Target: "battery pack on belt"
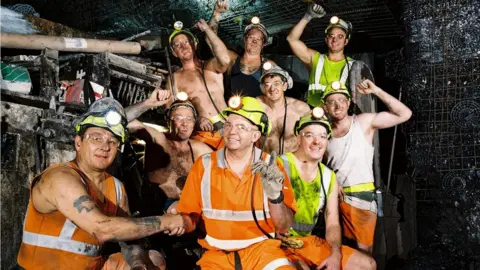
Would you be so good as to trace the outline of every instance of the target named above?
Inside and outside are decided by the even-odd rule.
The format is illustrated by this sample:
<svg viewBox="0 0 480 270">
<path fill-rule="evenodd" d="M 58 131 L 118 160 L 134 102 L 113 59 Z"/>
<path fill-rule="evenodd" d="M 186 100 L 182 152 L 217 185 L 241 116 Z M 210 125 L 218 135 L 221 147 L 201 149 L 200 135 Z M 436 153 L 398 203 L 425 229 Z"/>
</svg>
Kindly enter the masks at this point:
<svg viewBox="0 0 480 270">
<path fill-rule="evenodd" d="M 346 195 L 349 196 L 355 197 L 362 200 L 370 202 L 378 200 L 377 199 L 377 195 L 375 191 L 363 191 L 361 192 L 345 192 Z"/>
</svg>

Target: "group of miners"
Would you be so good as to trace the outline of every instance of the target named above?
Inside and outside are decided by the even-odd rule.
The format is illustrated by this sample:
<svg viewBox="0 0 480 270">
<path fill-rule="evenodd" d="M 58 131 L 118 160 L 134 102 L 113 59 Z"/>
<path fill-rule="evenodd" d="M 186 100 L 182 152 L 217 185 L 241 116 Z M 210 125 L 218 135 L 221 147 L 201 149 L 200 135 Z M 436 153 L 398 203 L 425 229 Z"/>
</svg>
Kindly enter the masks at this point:
<svg viewBox="0 0 480 270">
<path fill-rule="evenodd" d="M 75 143 L 76 157 L 73 161 L 51 166 L 33 179 L 18 260 L 18 266 L 27 269 L 166 269 L 170 264 L 159 251 L 144 249 L 141 239 L 160 232 L 173 236 L 197 232 L 202 253 L 197 265 L 205 269 L 376 269 L 375 260 L 371 257 L 377 214 L 376 190 L 373 173 L 373 138 L 376 130 L 395 126 L 408 120 L 411 115 L 410 109 L 366 78 L 356 85 L 349 85 L 349 71 L 358 61 L 345 57 L 344 48 L 351 38 L 352 24 L 334 16 L 325 31 L 328 53 L 322 54 L 306 46 L 299 38 L 310 20 L 326 16 L 321 5 L 310 4 L 305 15 L 291 31 L 287 38 L 293 52 L 310 70 L 307 103 L 285 96 L 285 90 L 292 88 L 293 81 L 288 72 L 261 54 L 269 39 L 267 28 L 255 20 L 244 30 L 244 53 L 240 55 L 228 49 L 217 34 L 221 14 L 228 10 L 228 0 L 217 0 L 210 23 L 200 20 L 195 26 L 203 33 L 213 55 L 209 60 L 200 60 L 196 53 L 198 38 L 179 24 L 169 38 L 170 50 L 181 63 L 181 69 L 172 74 L 174 83 L 166 82 L 167 89 L 157 89 L 144 101 L 125 108 L 112 98 L 102 98 L 93 103 L 75 124 Z M 131 216 L 126 191 L 121 181 L 106 172 L 113 162 L 122 144 L 129 140 L 129 134 L 146 141 L 145 164 L 148 180 L 166 194 L 167 201 L 156 207 L 165 211 L 163 215 L 136 218 Z M 349 114 L 353 91 L 366 95 L 374 95 L 388 107 L 388 112 Z M 135 119 L 149 109 L 165 105 L 168 131 L 162 132 Z M 105 257 L 101 247 L 107 242 L 119 242 L 122 252 Z M 325 238 L 321 238 L 311 233 L 319 221 L 324 221 Z M 355 248 L 342 245 L 343 236 L 356 242 Z"/>
</svg>

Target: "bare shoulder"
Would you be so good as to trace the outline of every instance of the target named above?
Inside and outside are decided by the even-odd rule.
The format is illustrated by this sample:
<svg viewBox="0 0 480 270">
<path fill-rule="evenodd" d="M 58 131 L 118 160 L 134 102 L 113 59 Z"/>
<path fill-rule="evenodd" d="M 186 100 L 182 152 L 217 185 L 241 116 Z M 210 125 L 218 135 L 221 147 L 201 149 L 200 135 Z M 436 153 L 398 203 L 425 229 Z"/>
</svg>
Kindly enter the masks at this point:
<svg viewBox="0 0 480 270">
<path fill-rule="evenodd" d="M 197 158 L 202 155 L 212 152 L 212 149 L 206 144 L 202 142 L 195 140 L 190 139 L 189 142 L 191 143 L 195 156 L 195 158 Z"/>
<path fill-rule="evenodd" d="M 47 212 L 54 209 L 53 206 L 60 197 L 67 198 L 74 196 L 77 193 L 83 193 L 87 191 L 81 177 L 74 169 L 66 166 L 59 166 L 45 171 L 41 178 L 33 188 L 32 193 L 35 206 L 38 210 L 44 210 Z M 47 202 L 52 206 L 50 208 L 44 204 Z"/>
<path fill-rule="evenodd" d="M 58 166 L 60 167 L 53 168 L 47 171 L 42 177 L 43 183 L 47 183 L 53 187 L 54 186 L 61 186 L 66 185 L 68 186 L 72 184 L 75 185 L 75 183 L 82 183 L 82 179 L 79 173 L 74 170 L 73 168 L 66 166 Z"/>
<path fill-rule="evenodd" d="M 256 99 L 260 102 L 264 109 L 266 114 L 269 115 L 273 113 L 272 109 L 268 106 L 265 100 L 266 100 L 266 97 L 263 95 L 259 96 Z"/>
<path fill-rule="evenodd" d="M 372 129 L 372 122 L 377 113 L 363 113 L 356 115 L 356 119 L 357 118 L 360 125 L 364 131 L 367 131 L 368 129 Z"/>
<path fill-rule="evenodd" d="M 263 108 L 267 107 L 265 100 L 266 97 L 263 95 L 261 95 L 256 98 L 262 105 L 263 106 L 265 107 Z"/>
<path fill-rule="evenodd" d="M 309 108 L 308 104 L 303 101 L 296 99 L 288 97 L 287 98 L 287 103 L 289 107 L 293 108 L 296 113 L 300 115 L 303 115 L 309 112 L 310 110 L 310 106 Z"/>
<path fill-rule="evenodd" d="M 236 60 L 239 56 L 236 52 L 232 50 L 228 50 L 228 53 L 232 62 L 236 61 Z"/>
</svg>

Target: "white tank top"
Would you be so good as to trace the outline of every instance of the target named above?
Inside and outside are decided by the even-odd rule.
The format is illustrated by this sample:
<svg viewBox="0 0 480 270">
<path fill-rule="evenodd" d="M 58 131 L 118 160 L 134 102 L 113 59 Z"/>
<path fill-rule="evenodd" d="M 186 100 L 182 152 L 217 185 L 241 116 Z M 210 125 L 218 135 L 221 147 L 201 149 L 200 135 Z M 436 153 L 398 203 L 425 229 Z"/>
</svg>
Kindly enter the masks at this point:
<svg viewBox="0 0 480 270">
<path fill-rule="evenodd" d="M 328 144 L 327 153 L 328 153 L 327 166 L 333 169 L 336 174 L 338 183 L 343 187 L 348 187 L 365 183 L 374 183 L 373 170 L 373 161 L 374 147 L 366 139 L 363 131 L 355 114 L 353 116 L 350 128 L 347 134 L 340 138 L 332 137 Z"/>
</svg>

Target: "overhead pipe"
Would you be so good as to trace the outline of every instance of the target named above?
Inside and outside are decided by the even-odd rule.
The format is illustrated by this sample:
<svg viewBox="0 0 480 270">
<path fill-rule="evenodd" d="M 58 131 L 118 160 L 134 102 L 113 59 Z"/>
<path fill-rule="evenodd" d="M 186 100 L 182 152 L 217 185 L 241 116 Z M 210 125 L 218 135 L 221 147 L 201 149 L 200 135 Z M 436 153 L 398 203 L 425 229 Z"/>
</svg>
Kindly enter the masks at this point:
<svg viewBox="0 0 480 270">
<path fill-rule="evenodd" d="M 128 42 L 109 40 L 88 39 L 80 38 L 52 37 L 54 36 L 36 35 L 6 33 L 2 32 L 0 39 L 0 47 L 5 48 L 22 49 L 41 50 L 48 48 L 59 51 L 82 52 L 95 53 L 108 52 L 120 54 L 139 54 L 141 51 L 141 45 L 136 42 Z"/>
</svg>

